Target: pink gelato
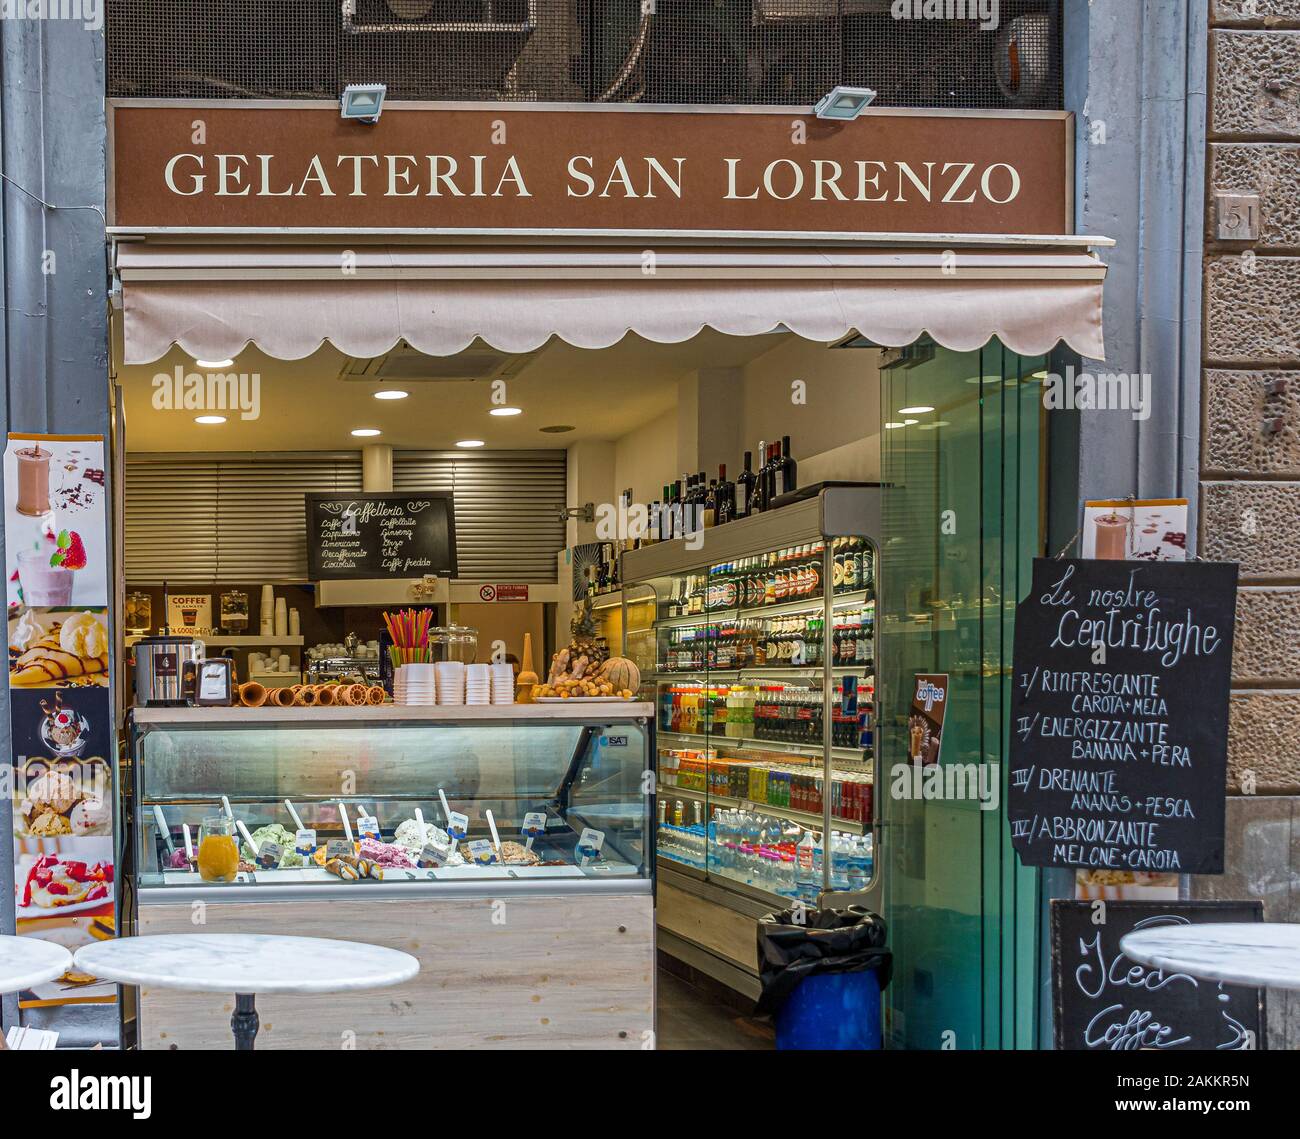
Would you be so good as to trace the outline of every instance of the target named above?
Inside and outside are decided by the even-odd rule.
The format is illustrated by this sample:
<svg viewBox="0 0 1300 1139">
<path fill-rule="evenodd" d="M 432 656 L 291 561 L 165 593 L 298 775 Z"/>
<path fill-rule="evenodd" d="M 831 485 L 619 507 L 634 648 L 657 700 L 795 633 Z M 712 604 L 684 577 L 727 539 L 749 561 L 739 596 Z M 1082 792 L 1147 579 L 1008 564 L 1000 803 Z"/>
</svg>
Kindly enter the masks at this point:
<svg viewBox="0 0 1300 1139">
<path fill-rule="evenodd" d="M 406 851 L 402 847 L 366 838 L 360 842 L 359 857 L 375 862 L 381 867 L 392 868 L 413 868 L 414 864 Z"/>
</svg>

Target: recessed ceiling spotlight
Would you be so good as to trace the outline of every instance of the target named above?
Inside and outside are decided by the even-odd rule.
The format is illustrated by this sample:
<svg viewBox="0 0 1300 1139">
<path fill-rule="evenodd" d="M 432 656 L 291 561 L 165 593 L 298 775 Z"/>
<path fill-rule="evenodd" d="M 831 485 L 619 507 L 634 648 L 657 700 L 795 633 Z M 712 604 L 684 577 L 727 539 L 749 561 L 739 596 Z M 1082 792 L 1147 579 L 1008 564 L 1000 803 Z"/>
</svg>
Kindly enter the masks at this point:
<svg viewBox="0 0 1300 1139">
<path fill-rule="evenodd" d="M 925 405 L 917 405 L 898 409 L 900 415 L 911 415 L 929 413 L 935 410 L 933 406 Z"/>
<path fill-rule="evenodd" d="M 389 389 L 373 392 L 374 398 L 381 400 L 398 400 L 407 398 L 409 394 L 406 390 Z"/>
<path fill-rule="evenodd" d="M 379 436 L 381 433 L 380 429 L 370 428 L 359 428 L 351 430 L 351 435 L 355 437 L 370 437 Z"/>
<path fill-rule="evenodd" d="M 538 429 L 544 433 L 548 433 L 557 434 L 570 432 L 576 429 L 571 425 L 549 425 Z"/>
<path fill-rule="evenodd" d="M 907 418 L 902 421 L 904 426 L 911 426 L 916 425 L 919 421 L 914 418 Z"/>
<path fill-rule="evenodd" d="M 219 415 L 202 415 L 194 417 L 197 424 L 211 425 L 221 424 L 227 422 L 227 417 Z"/>
<path fill-rule="evenodd" d="M 517 407 L 497 407 L 490 409 L 489 413 L 494 416 L 505 417 L 515 416 L 522 413 L 522 409 Z"/>
<path fill-rule="evenodd" d="M 938 420 L 926 424 L 918 425 L 918 431 L 927 431 L 934 430 L 938 428 L 945 427 L 950 425 L 950 421 Z"/>
<path fill-rule="evenodd" d="M 234 364 L 233 359 L 211 360 L 206 360 L 196 359 L 195 363 L 197 367 L 207 369 L 218 369 L 230 367 Z"/>
<path fill-rule="evenodd" d="M 484 440 L 475 439 L 465 439 L 456 442 L 456 446 L 460 448 L 477 448 L 485 446 Z"/>
<path fill-rule="evenodd" d="M 902 422 L 892 421 L 884 423 L 884 428 L 887 430 L 892 430 L 902 428 L 906 425 Z"/>
<path fill-rule="evenodd" d="M 1000 375 L 988 375 L 986 376 L 976 376 L 968 377 L 965 381 L 969 385 L 986 384 L 1001 384 L 1004 378 Z"/>
</svg>

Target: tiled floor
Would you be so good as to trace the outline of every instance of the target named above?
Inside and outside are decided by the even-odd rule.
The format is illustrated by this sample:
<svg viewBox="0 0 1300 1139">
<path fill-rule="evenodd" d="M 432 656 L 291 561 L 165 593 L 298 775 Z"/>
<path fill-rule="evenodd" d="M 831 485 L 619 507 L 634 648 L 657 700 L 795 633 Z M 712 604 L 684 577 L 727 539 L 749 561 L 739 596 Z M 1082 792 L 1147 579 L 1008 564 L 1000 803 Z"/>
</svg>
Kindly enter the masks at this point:
<svg viewBox="0 0 1300 1139">
<path fill-rule="evenodd" d="M 771 1050 L 774 1046 L 774 1036 L 770 1025 L 750 1018 L 718 1000 L 714 995 L 661 968 L 658 972 L 658 1023 L 656 1041 L 660 1050 Z"/>
</svg>

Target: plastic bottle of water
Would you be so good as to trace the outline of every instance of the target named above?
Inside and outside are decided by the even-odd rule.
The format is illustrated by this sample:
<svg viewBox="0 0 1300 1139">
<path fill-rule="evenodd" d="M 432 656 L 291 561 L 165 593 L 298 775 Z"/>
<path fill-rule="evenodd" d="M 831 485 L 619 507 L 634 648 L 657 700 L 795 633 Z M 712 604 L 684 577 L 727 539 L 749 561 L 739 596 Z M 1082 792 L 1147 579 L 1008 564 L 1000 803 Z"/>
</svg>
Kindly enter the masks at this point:
<svg viewBox="0 0 1300 1139">
<path fill-rule="evenodd" d="M 849 861 L 852 854 L 852 841 L 850 836 L 832 831 L 830 848 L 832 857 L 831 880 L 832 889 L 836 891 L 844 891 L 849 889 Z"/>
<path fill-rule="evenodd" d="M 815 899 L 819 881 L 816 869 L 816 853 L 817 846 L 811 830 L 805 830 L 796 848 L 794 875 L 794 891 L 796 896 L 806 901 Z"/>
</svg>

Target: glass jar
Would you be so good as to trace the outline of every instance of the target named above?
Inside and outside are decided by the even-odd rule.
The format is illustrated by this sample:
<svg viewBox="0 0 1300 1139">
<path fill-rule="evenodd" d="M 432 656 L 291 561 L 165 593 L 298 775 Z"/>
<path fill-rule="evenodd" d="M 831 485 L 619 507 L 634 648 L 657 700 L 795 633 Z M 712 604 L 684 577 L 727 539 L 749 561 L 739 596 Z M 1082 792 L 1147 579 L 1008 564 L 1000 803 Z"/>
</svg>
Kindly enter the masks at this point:
<svg viewBox="0 0 1300 1139">
<path fill-rule="evenodd" d="M 125 627 L 127 635 L 148 635 L 152 629 L 152 605 L 151 596 L 147 593 L 136 591 L 125 595 Z"/>
<path fill-rule="evenodd" d="M 238 845 L 234 837 L 234 821 L 224 815 L 206 817 L 202 820 L 197 858 L 197 867 L 201 880 L 209 882 L 234 882 L 237 877 L 239 861 Z"/>
<path fill-rule="evenodd" d="M 240 635 L 247 631 L 249 624 L 249 598 L 246 592 L 235 590 L 220 594 L 220 624 L 223 632 L 233 635 Z"/>
<path fill-rule="evenodd" d="M 433 661 L 460 661 L 467 664 L 475 661 L 477 650 L 478 629 L 456 625 L 430 628 L 428 639 Z"/>
</svg>

